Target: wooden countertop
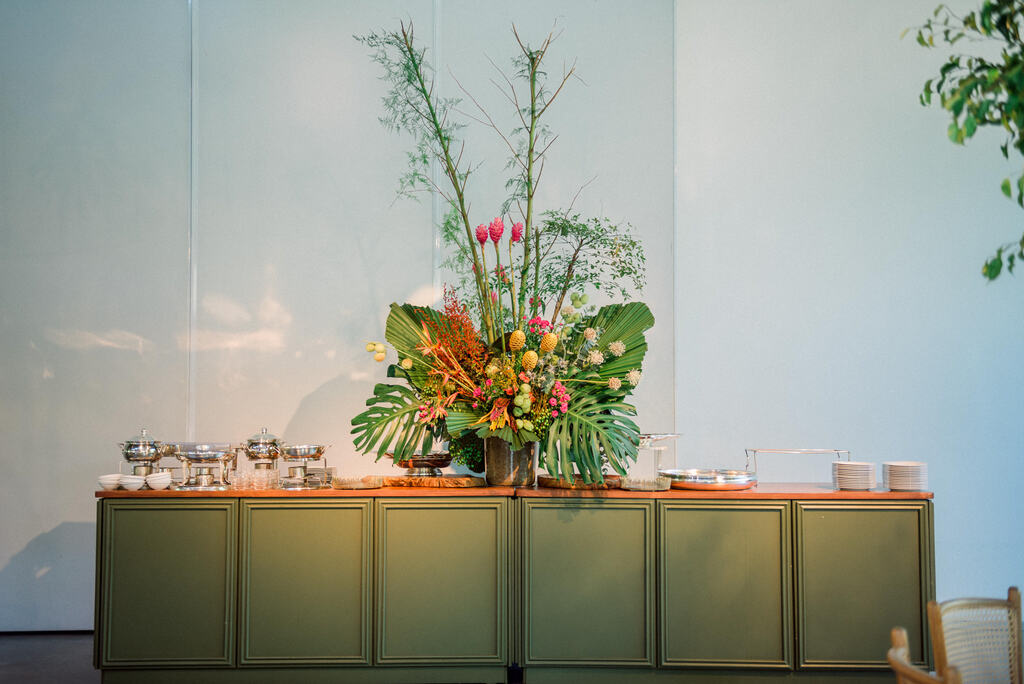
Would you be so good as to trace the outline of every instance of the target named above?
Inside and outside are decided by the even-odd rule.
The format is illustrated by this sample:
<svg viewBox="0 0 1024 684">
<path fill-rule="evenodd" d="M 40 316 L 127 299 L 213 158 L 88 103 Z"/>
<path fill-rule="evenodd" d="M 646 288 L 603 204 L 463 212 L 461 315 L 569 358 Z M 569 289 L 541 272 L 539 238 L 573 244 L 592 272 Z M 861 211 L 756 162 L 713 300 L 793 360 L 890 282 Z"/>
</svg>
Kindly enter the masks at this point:
<svg viewBox="0 0 1024 684">
<path fill-rule="evenodd" d="M 517 488 L 515 496 L 526 498 L 625 498 L 751 500 L 810 500 L 817 499 L 840 500 L 917 500 L 933 498 L 933 492 L 903 492 L 878 489 L 867 491 L 834 490 L 830 483 L 763 483 L 749 489 L 728 491 L 672 489 L 658 492 L 632 491 L 619 489 L 605 490 L 577 490 L 534 488 Z"/>
<path fill-rule="evenodd" d="M 216 491 L 142 490 L 137 491 L 117 490 L 102 490 L 94 492 L 97 498 L 310 498 L 337 497 L 473 497 L 490 496 L 536 498 L 563 498 L 682 499 L 757 500 L 920 500 L 933 498 L 933 492 L 895 492 L 879 489 L 868 491 L 836 491 L 828 483 L 762 483 L 750 489 L 733 491 L 706 491 L 674 489 L 658 492 L 631 491 L 618 489 L 608 490 L 573 490 L 530 487 L 526 488 L 498 487 L 451 488 L 387 487 L 375 489 L 347 490 L 330 489 L 314 490 L 237 490 Z"/>
</svg>

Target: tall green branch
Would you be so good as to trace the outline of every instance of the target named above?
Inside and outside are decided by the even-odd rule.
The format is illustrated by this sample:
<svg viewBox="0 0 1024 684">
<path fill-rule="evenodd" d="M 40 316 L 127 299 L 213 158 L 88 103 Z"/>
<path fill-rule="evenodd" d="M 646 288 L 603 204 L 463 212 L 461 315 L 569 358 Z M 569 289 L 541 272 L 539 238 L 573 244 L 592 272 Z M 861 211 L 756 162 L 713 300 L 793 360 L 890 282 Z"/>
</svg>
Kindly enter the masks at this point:
<svg viewBox="0 0 1024 684">
<path fill-rule="evenodd" d="M 384 99 L 386 115 L 380 121 L 393 130 L 409 132 L 418 139 L 417 153 L 410 155 L 411 171 L 403 177 L 402 190 L 405 195 L 422 188 L 432 189 L 444 197 L 460 219 L 468 248 L 475 267 L 473 271 L 480 309 L 482 326 L 491 343 L 496 337 L 486 284 L 486 275 L 481 262 L 481 252 L 475 243 L 466 201 L 466 189 L 470 170 L 461 171 L 462 154 L 453 154 L 454 134 L 461 126 L 448 122 L 449 114 L 458 101 L 442 99 L 435 95 L 433 79 L 428 76 L 429 67 L 425 60 L 426 50 L 415 47 L 413 24 L 402 22 L 399 30 L 370 34 L 356 39 L 375 50 L 372 58 L 385 69 L 384 78 L 391 82 L 391 89 Z M 435 184 L 426 169 L 428 154 L 437 161 L 452 190 L 452 195 Z"/>
</svg>

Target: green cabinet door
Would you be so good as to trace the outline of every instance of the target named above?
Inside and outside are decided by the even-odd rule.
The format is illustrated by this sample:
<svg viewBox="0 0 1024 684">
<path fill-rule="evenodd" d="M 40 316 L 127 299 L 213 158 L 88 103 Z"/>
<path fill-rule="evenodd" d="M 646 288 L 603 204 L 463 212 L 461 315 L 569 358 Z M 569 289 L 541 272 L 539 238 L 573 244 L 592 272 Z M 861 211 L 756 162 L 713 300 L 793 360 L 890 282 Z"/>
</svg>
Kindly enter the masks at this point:
<svg viewBox="0 0 1024 684">
<path fill-rule="evenodd" d="M 919 664 L 926 664 L 925 606 L 934 593 L 930 502 L 796 502 L 796 549 L 798 661 L 802 669 L 843 668 L 886 669 L 891 627 L 902 626 L 908 630 L 912 659 Z"/>
<path fill-rule="evenodd" d="M 508 544 L 508 499 L 503 497 L 441 498 L 427 497 L 403 499 L 381 498 L 376 503 L 377 664 L 507 664 Z"/>
<path fill-rule="evenodd" d="M 659 549 L 660 665 L 671 666 L 788 668 L 792 666 L 790 512 L 789 502 L 765 502 L 661 501 L 658 505 Z"/>
<path fill-rule="evenodd" d="M 103 504 L 100 567 L 100 660 L 103 667 L 132 666 L 231 666 L 234 661 L 234 635 L 237 505 L 234 500 L 215 499 L 167 500 L 107 500 Z"/>
<path fill-rule="evenodd" d="M 524 665 L 654 665 L 654 500 L 634 499 L 559 499 L 521 498 L 523 571 L 522 581 L 523 647 Z"/>
<path fill-rule="evenodd" d="M 242 504 L 240 624 L 240 664 L 370 664 L 371 600 L 371 503 L 369 499 L 246 500 Z"/>
</svg>

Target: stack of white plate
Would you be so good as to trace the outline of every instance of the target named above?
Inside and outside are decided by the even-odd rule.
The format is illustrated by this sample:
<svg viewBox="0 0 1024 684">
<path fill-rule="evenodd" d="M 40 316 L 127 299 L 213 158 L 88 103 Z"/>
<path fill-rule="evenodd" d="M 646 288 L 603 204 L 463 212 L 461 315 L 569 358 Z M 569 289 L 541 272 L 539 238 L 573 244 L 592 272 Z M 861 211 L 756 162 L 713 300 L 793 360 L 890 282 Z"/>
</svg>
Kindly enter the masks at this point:
<svg viewBox="0 0 1024 684">
<path fill-rule="evenodd" d="M 885 487 L 893 491 L 926 491 L 928 486 L 927 469 L 927 464 L 923 462 L 903 461 L 883 462 L 883 483 Z"/>
<path fill-rule="evenodd" d="M 874 463 L 854 461 L 841 461 L 834 461 L 832 465 L 833 473 L 833 483 L 836 489 L 845 490 L 868 490 L 876 488 L 876 469 Z"/>
</svg>

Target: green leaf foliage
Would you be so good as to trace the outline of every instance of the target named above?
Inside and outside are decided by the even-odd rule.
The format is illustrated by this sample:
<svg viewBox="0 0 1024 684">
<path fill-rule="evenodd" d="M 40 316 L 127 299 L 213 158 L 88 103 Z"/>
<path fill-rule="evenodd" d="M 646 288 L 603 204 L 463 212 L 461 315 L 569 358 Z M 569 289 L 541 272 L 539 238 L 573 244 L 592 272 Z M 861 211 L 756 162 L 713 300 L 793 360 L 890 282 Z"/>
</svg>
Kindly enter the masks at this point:
<svg viewBox="0 0 1024 684">
<path fill-rule="evenodd" d="M 636 413 L 634 406 L 615 400 L 610 392 L 601 390 L 600 386 L 590 385 L 575 391 L 567 413 L 554 422 L 549 431 L 547 442 L 541 445 L 541 456 L 545 469 L 554 476 L 567 479 L 572 477 L 574 465 L 585 482 L 603 482 L 602 468 L 605 460 L 620 474 L 625 474 L 627 462 L 635 459 L 641 431 L 630 417 Z"/>
<path fill-rule="evenodd" d="M 417 393 L 412 389 L 401 385 L 378 383 L 374 388 L 373 395 L 365 401 L 368 409 L 352 419 L 355 448 L 363 454 L 376 450 L 376 461 L 389 452 L 393 453 L 396 461 L 410 457 L 417 452 L 428 453 L 436 436 L 431 427 L 416 420 L 420 403 Z"/>
<path fill-rule="evenodd" d="M 603 306 L 593 317 L 587 325 L 596 329 L 603 329 L 599 342 L 599 348 L 606 348 L 609 343 L 622 340 L 626 347 L 626 351 L 620 358 L 605 354 L 605 362 L 597 368 L 597 375 L 606 380 L 612 377 L 622 378 L 628 371 L 641 368 L 648 346 L 645 339 L 645 332 L 654 325 L 655 319 L 647 305 L 641 302 Z"/>
<path fill-rule="evenodd" d="M 963 39 L 965 45 L 999 46 L 998 53 L 987 49 L 981 54 L 958 53 L 950 56 L 940 69 L 939 78 L 926 80 L 920 99 L 922 105 L 931 105 L 933 94 L 938 96 L 941 106 L 951 114 L 946 136 L 955 144 L 964 144 L 980 128 L 989 126 L 1003 130 L 1006 139 L 1000 146 L 1001 153 L 1008 159 L 1011 148 L 1024 158 L 1024 66 L 1024 40 L 1021 35 L 1024 24 L 1024 0 L 985 0 L 977 10 L 959 16 L 943 4 L 916 30 L 916 41 L 921 47 L 934 47 L 937 39 L 951 48 Z M 1008 178 L 1001 182 L 1000 191 L 1024 209 L 1024 171 L 1013 184 Z M 1003 251 L 1013 245 L 1009 243 L 1000 247 L 996 255 L 985 262 L 981 274 L 994 281 L 1003 271 Z M 1007 271 L 1012 273 L 1009 262 Z"/>
<path fill-rule="evenodd" d="M 440 313 L 433 309 L 405 304 L 392 303 L 385 328 L 385 337 L 398 353 L 400 358 L 410 358 L 413 362 L 413 368 L 401 372 L 416 386 L 422 387 L 426 380 L 430 366 L 422 361 L 422 354 L 415 348 L 423 342 L 423 325 L 426 320 L 436 323 L 440 320 Z"/>
<path fill-rule="evenodd" d="M 575 375 L 571 380 L 598 380 L 600 383 L 568 382 L 572 396 L 568 413 L 553 421 L 547 440 L 541 447 L 544 466 L 552 475 L 568 479 L 573 474 L 573 464 L 586 482 L 602 481 L 602 467 L 605 461 L 623 475 L 628 461 L 635 460 L 640 431 L 628 416 L 635 415 L 635 408 L 621 400 L 630 389 L 623 380 L 622 390 L 611 390 L 605 381 L 612 377 L 623 378 L 629 370 L 640 369 L 647 349 L 645 334 L 654 324 L 653 314 L 643 302 L 603 306 L 586 324 L 603 330 L 598 346 L 604 348 L 613 341 L 623 341 L 627 350 L 620 358 L 606 354 L 606 362 L 589 371 Z"/>
</svg>

